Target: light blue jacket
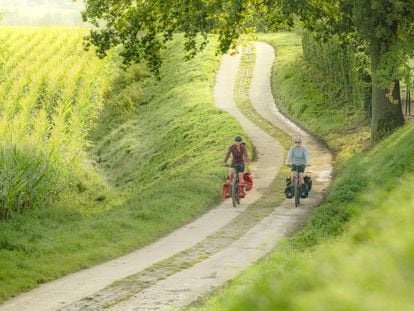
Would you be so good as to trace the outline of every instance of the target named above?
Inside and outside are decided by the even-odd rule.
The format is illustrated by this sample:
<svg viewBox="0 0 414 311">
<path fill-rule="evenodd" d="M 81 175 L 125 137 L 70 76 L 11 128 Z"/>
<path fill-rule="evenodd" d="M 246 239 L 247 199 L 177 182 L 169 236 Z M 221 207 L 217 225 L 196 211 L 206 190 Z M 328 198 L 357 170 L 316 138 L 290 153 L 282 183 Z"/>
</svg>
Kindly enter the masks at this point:
<svg viewBox="0 0 414 311">
<path fill-rule="evenodd" d="M 292 146 L 289 151 L 288 154 L 286 161 L 286 164 L 305 165 L 309 164 L 308 152 L 306 148 L 303 146 L 298 147 L 294 146 Z"/>
</svg>

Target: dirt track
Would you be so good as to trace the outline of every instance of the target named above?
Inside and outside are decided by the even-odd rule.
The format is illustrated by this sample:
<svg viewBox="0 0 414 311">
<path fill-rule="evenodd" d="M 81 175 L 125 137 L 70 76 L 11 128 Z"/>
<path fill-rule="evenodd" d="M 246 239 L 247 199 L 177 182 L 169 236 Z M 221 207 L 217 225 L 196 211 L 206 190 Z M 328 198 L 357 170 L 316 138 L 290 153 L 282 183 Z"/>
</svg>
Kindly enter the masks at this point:
<svg viewBox="0 0 414 311">
<path fill-rule="evenodd" d="M 304 203 L 301 208 L 294 208 L 290 199 L 271 210 L 250 209 L 246 208 L 258 199 L 273 180 L 283 162 L 286 153 L 279 143 L 244 117 L 235 106 L 233 100 L 233 88 L 241 56 L 224 56 L 216 81 L 215 94 L 217 105 L 228 112 L 240 122 L 255 146 L 258 154 L 258 160 L 252 165 L 255 186 L 238 208 L 232 208 L 230 200 L 225 201 L 200 218 L 154 243 L 142 249 L 120 258 L 43 285 L 32 291 L 19 296 L 0 306 L 0 310 L 100 310 L 104 308 L 111 310 L 168 310 L 184 307 L 232 278 L 274 248 L 280 239 L 292 230 L 319 201 L 330 180 L 332 155 L 324 147 L 281 115 L 275 107 L 270 87 L 270 72 L 274 57 L 273 48 L 263 43 L 255 43 L 257 59 L 250 91 L 250 97 L 255 108 L 261 115 L 291 135 L 302 131 L 311 156 L 311 171 L 314 182 L 312 194 Z"/>
</svg>

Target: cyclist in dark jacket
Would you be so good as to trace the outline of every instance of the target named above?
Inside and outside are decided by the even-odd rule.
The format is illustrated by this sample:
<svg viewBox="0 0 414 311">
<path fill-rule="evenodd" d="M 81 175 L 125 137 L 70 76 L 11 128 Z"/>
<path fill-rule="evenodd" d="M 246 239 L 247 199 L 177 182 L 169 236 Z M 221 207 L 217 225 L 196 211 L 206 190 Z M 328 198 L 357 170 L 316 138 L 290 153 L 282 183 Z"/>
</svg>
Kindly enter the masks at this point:
<svg viewBox="0 0 414 311">
<path fill-rule="evenodd" d="M 239 179 L 239 189 L 241 190 L 240 195 L 242 198 L 245 194 L 244 191 L 244 187 L 243 174 L 247 165 L 249 160 L 248 157 L 247 149 L 244 143 L 242 143 L 242 137 L 238 135 L 234 138 L 235 143 L 229 147 L 224 159 L 223 163 L 224 167 L 227 163 L 227 162 L 232 154 L 232 159 L 231 166 L 229 172 L 229 183 L 231 184 L 235 171 L 238 175 Z"/>
</svg>

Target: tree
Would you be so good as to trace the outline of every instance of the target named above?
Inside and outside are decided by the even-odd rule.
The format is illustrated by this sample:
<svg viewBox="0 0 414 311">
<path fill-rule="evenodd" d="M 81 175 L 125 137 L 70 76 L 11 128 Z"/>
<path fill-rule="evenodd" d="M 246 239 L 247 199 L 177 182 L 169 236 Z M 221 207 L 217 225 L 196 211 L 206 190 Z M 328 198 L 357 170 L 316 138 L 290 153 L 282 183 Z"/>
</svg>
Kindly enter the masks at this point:
<svg viewBox="0 0 414 311">
<path fill-rule="evenodd" d="M 399 95 L 399 80 L 404 77 L 408 58 L 413 55 L 414 47 L 414 1 L 378 0 L 370 1 L 350 1 L 344 11 L 347 15 L 351 14 L 352 22 L 359 37 L 366 42 L 371 61 L 371 69 L 373 78 L 372 97 L 372 134 L 374 141 L 385 137 L 404 122 Z"/>
<path fill-rule="evenodd" d="M 372 137 L 374 141 L 382 139 L 404 123 L 399 95 L 399 80 L 409 76 L 408 59 L 414 55 L 414 2 L 410 0 L 338 0 L 334 1 L 326 0 L 305 1 L 301 0 L 283 0 L 283 7 L 290 14 L 298 14 L 305 27 L 313 32 L 315 36 L 322 40 L 327 40 L 331 35 L 336 35 L 345 43 L 351 39 L 362 41 L 366 47 L 366 51 L 370 58 L 372 81 L 372 110 L 371 127 Z"/>
</svg>

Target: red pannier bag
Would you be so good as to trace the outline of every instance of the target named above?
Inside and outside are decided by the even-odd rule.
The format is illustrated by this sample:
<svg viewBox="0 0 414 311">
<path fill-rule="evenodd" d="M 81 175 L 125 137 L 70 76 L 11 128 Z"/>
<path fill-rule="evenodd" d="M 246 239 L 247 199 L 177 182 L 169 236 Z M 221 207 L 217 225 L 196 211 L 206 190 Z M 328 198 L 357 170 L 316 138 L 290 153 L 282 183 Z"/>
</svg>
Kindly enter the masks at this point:
<svg viewBox="0 0 414 311">
<path fill-rule="evenodd" d="M 243 175 L 244 182 L 246 191 L 248 191 L 252 189 L 253 185 L 253 180 L 252 173 L 250 172 L 245 172 Z"/>
<path fill-rule="evenodd" d="M 231 196 L 230 193 L 230 181 L 228 176 L 227 179 L 225 183 L 223 185 L 223 194 L 224 198 L 229 198 Z"/>
</svg>

